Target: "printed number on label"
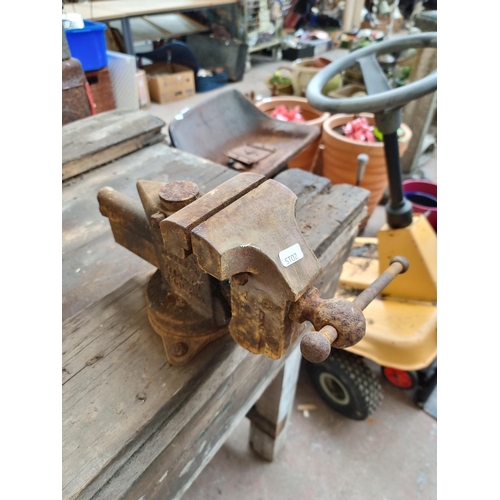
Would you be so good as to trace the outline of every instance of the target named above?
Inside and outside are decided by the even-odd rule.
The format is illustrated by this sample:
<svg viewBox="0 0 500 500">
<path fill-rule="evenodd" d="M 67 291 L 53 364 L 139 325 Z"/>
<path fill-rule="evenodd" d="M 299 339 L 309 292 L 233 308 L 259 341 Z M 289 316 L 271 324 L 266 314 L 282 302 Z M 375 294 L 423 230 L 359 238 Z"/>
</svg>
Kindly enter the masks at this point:
<svg viewBox="0 0 500 500">
<path fill-rule="evenodd" d="M 290 247 L 280 252 L 279 255 L 280 260 L 284 267 L 287 267 L 302 259 L 304 256 L 299 243 L 296 243 Z"/>
</svg>

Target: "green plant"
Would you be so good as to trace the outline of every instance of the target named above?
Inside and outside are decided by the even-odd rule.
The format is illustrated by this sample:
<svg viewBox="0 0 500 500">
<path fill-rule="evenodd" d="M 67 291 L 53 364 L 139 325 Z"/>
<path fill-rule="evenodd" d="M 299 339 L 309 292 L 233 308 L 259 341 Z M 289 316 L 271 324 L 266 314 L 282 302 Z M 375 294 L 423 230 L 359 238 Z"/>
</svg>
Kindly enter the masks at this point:
<svg viewBox="0 0 500 500">
<path fill-rule="evenodd" d="M 291 77 L 284 76 L 277 70 L 270 79 L 269 82 L 270 84 L 285 85 L 293 83 Z"/>
</svg>

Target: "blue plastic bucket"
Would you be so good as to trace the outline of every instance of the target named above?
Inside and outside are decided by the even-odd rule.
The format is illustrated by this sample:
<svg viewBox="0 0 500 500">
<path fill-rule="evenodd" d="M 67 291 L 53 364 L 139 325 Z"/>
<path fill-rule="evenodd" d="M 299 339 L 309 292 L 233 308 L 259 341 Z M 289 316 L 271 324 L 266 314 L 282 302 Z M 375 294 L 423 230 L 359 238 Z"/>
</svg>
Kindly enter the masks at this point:
<svg viewBox="0 0 500 500">
<path fill-rule="evenodd" d="M 65 31 L 72 58 L 78 59 L 81 63 L 84 71 L 90 71 L 100 69 L 107 66 L 108 62 L 106 50 L 106 44 L 104 32 L 107 28 L 106 24 L 84 20 L 84 28 L 78 29 L 68 29 Z"/>
</svg>

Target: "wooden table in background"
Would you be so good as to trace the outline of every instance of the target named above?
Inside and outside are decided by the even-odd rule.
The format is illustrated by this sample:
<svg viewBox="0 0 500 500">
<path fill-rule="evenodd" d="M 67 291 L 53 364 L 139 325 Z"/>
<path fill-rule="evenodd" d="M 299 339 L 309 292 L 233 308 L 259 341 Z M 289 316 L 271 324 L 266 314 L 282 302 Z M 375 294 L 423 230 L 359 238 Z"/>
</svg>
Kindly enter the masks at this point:
<svg viewBox="0 0 500 500">
<path fill-rule="evenodd" d="M 108 220 L 100 214 L 96 195 L 101 187 L 110 186 L 138 201 L 136 180 L 147 179 L 165 182 L 184 179 L 196 181 L 204 193 L 234 176 L 237 172 L 159 143 L 144 148 L 64 182 L 62 191 L 63 249 L 63 350 L 63 417 L 63 499 L 160 500 L 179 498 L 219 448 L 241 419 L 247 415 L 252 421 L 250 443 L 256 452 L 271 461 L 284 442 L 288 420 L 293 402 L 301 357 L 297 345 L 278 361 L 251 354 L 235 343 L 228 335 L 209 345 L 188 366 L 174 367 L 167 362 L 161 339 L 150 327 L 145 308 L 145 285 L 154 269 L 148 263 L 114 242 Z M 306 240 L 321 262 L 324 272 L 316 284 L 324 298 L 333 297 L 342 265 L 348 255 L 368 198 L 368 191 L 347 185 L 331 186 L 328 180 L 300 170 L 287 170 L 275 178 L 298 194 L 297 220 Z"/>
</svg>

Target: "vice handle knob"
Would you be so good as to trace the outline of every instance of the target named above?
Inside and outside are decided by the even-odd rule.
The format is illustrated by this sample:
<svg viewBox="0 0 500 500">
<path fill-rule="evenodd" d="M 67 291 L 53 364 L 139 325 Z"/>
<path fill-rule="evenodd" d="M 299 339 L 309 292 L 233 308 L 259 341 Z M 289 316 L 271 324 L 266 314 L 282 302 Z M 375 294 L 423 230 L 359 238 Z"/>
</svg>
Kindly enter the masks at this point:
<svg viewBox="0 0 500 500">
<path fill-rule="evenodd" d="M 314 331 L 310 332 L 303 337 L 301 341 L 300 347 L 302 355 L 309 361 L 313 363 L 319 363 L 328 358 L 331 352 L 331 344 L 338 338 L 338 333 L 336 329 L 330 325 L 326 325 L 318 331 Z"/>
<path fill-rule="evenodd" d="M 321 299 L 318 290 L 313 287 L 306 292 L 299 300 L 292 305 L 290 312 L 291 319 L 295 321 L 310 321 L 317 330 L 307 334 L 302 338 L 300 346 L 302 354 L 307 360 L 313 363 L 318 363 L 327 359 L 331 351 L 331 347 L 338 348 L 345 348 L 356 344 L 363 338 L 366 331 L 366 323 L 362 310 L 366 308 L 398 274 L 405 273 L 409 266 L 408 259 L 399 256 L 393 258 L 390 265 L 369 287 L 364 290 L 352 301 L 340 299 Z"/>
</svg>

